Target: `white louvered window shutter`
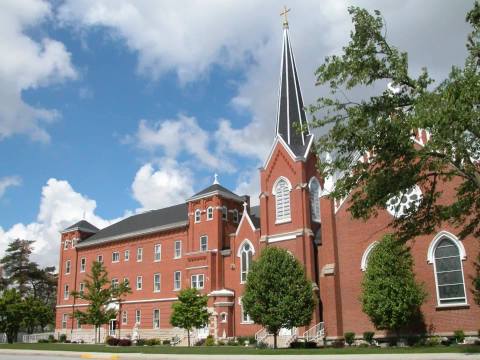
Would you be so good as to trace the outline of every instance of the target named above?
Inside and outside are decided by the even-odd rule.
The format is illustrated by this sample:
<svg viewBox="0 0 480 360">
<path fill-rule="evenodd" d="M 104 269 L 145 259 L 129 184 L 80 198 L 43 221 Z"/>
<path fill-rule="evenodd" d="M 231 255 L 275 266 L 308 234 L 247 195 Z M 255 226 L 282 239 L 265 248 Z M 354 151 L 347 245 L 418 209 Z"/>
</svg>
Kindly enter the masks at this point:
<svg viewBox="0 0 480 360">
<path fill-rule="evenodd" d="M 287 183 L 283 178 L 277 184 L 275 191 L 276 207 L 276 222 L 283 222 L 290 221 L 291 217 L 290 204 L 290 192 L 289 187 Z"/>
</svg>

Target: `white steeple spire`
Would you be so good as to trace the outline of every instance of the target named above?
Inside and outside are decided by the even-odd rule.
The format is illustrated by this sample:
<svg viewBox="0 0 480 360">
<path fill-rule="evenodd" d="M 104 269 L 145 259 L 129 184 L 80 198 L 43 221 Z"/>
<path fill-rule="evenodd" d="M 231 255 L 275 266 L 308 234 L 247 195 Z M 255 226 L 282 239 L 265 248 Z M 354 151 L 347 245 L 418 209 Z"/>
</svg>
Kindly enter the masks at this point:
<svg viewBox="0 0 480 360">
<path fill-rule="evenodd" d="M 214 180 L 213 184 L 216 185 L 220 184 L 218 179 L 218 175 L 216 172 L 214 175 Z"/>
</svg>

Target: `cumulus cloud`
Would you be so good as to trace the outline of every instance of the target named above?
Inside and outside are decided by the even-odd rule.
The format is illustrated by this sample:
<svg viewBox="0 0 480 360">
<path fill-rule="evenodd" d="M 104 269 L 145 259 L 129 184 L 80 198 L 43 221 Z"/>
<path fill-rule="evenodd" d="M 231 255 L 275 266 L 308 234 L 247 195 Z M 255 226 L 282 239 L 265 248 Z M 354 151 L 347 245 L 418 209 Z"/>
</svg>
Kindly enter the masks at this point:
<svg viewBox="0 0 480 360">
<path fill-rule="evenodd" d="M 71 62 L 71 55 L 61 42 L 45 37 L 35 40 L 27 34 L 31 28 L 37 26 L 53 16 L 51 6 L 47 1 L 39 0 L 5 0 L 0 3 L 0 64 L 0 140 L 15 134 L 25 134 L 34 140 L 45 142 L 49 140 L 49 136 L 43 126 L 53 121 L 59 117 L 59 113 L 54 109 L 47 109 L 30 105 L 23 100 L 22 94 L 25 90 L 34 89 L 67 80 L 76 78 L 77 74 Z"/>
<path fill-rule="evenodd" d="M 193 194 L 193 177 L 189 169 L 179 164 L 174 160 L 170 159 L 162 159 L 156 164 L 148 163 L 142 166 L 138 171 L 132 184 L 132 192 L 134 197 L 143 207 L 138 211 L 161 208 L 181 203 Z"/>
<path fill-rule="evenodd" d="M 120 219 L 106 220 L 99 216 L 95 213 L 96 207 L 96 202 L 86 196 L 75 191 L 67 181 L 50 178 L 42 189 L 39 212 L 35 221 L 27 224 L 22 223 L 18 223 L 7 229 L 0 228 L 0 254 L 3 254 L 9 242 L 17 238 L 35 240 L 33 256 L 33 259 L 42 265 L 58 265 L 58 249 L 60 238 L 59 231 L 60 231 L 83 218 L 99 228 L 107 226 Z"/>
<path fill-rule="evenodd" d="M 18 176 L 5 176 L 7 177 L 0 178 L 0 198 L 5 194 L 6 190 L 10 187 L 16 186 L 20 186 L 22 181 L 20 177 Z"/>
</svg>

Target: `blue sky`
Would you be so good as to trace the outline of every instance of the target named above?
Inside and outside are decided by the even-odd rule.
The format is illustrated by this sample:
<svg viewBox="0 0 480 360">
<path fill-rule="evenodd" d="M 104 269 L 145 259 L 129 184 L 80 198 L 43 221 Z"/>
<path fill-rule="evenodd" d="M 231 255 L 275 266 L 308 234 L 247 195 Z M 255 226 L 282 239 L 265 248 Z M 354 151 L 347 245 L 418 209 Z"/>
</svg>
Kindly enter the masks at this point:
<svg viewBox="0 0 480 360">
<path fill-rule="evenodd" d="M 131 213 L 178 203 L 211 183 L 215 172 L 219 173 L 221 184 L 241 194 L 248 193 L 256 203 L 259 187 L 258 170 L 273 140 L 281 43 L 282 21 L 278 15 L 284 4 L 276 0 L 233 2 L 222 1 L 197 2 L 106 0 L 5 0 L 0 3 L 0 194 L 0 256 L 11 238 L 19 237 L 37 240 L 35 255 L 42 264 L 55 264 L 59 230 L 84 217 L 101 228 Z M 412 72 L 426 65 L 435 78 L 443 78 L 451 64 L 462 64 L 467 28 L 463 21 L 470 1 L 459 6 L 448 1 L 402 2 L 362 1 L 351 2 L 306 0 L 291 5 L 291 36 L 305 102 L 309 104 L 327 90 L 315 88 L 313 72 L 326 55 L 337 53 L 348 40 L 351 25 L 346 6 L 353 4 L 382 10 L 388 24 L 391 41 L 409 52 Z"/>
</svg>

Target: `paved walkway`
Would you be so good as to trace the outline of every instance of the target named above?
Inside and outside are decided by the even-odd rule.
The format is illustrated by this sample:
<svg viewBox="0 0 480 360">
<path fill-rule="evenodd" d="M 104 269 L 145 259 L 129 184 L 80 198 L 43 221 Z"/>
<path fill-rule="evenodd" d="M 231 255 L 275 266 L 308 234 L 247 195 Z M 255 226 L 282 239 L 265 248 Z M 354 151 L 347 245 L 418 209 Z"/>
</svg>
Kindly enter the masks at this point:
<svg viewBox="0 0 480 360">
<path fill-rule="evenodd" d="M 109 360 L 133 360 L 137 359 L 142 360 L 150 359 L 161 360 L 218 360 L 228 358 L 232 360 L 305 360 L 309 359 L 328 360 L 401 360 L 405 359 L 410 360 L 480 360 L 480 354 L 441 353 L 431 354 L 372 354 L 352 355 L 348 354 L 342 355 L 305 355 L 301 354 L 297 355 L 200 355 L 168 354 L 148 354 L 124 353 L 120 354 L 100 353 L 73 352 L 69 351 L 51 351 L 0 349 L 0 360 L 30 360 L 34 359 L 51 360 L 65 360 L 65 358 Z"/>
</svg>

